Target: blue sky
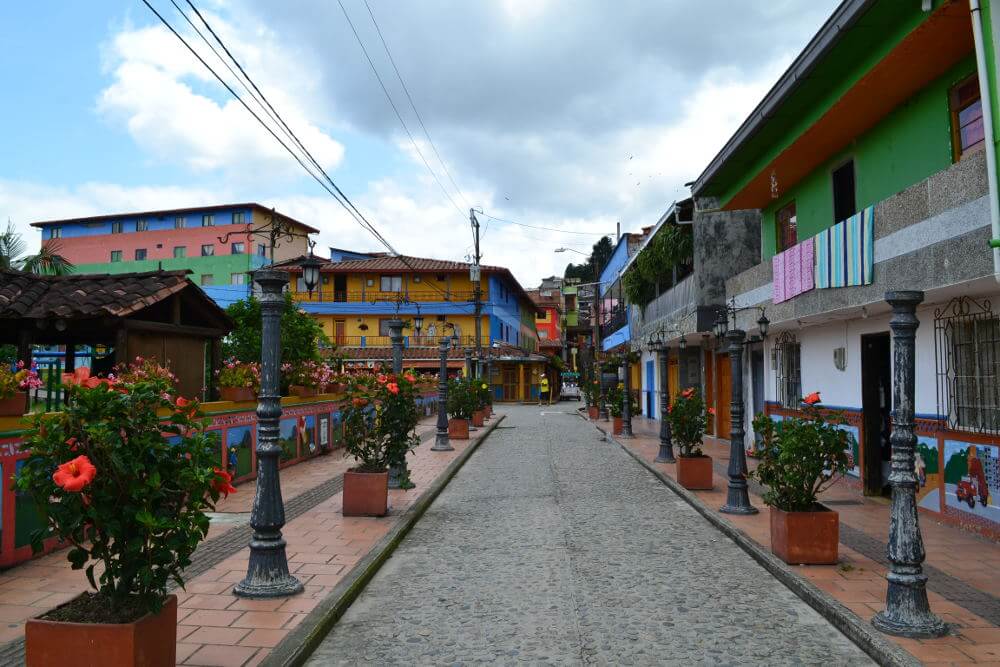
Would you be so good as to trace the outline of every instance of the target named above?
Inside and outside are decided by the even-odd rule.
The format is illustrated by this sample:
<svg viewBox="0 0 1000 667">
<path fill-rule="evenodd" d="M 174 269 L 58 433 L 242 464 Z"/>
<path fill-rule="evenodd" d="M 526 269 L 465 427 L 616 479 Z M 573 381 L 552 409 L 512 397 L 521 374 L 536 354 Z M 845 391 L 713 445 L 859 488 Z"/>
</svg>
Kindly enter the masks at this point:
<svg viewBox="0 0 1000 667">
<path fill-rule="evenodd" d="M 427 142 L 388 61 L 363 1 L 345 0 L 347 10 L 425 157 L 449 194 L 447 199 L 422 163 L 383 95 L 337 3 L 320 0 L 201 0 L 197 5 L 338 183 L 402 253 L 462 260 L 471 245 L 465 210 L 472 204 L 500 217 L 562 230 L 554 233 L 492 221 L 484 243 L 484 262 L 509 266 L 527 287 L 562 269 L 570 256 L 551 252 L 564 245 L 583 250 L 620 221 L 625 232 L 653 224 L 673 200 L 687 196 L 682 183 L 692 180 L 827 16 L 834 0 L 808 4 L 785 0 L 763 6 L 714 0 L 705 3 L 575 2 L 568 0 L 484 0 L 480 2 L 370 0 L 370 5 L 416 104 L 459 189 L 455 189 Z M 0 4 L 0 80 L 9 97 L 0 112 L 5 127 L 0 185 L 0 212 L 23 230 L 32 220 L 252 199 L 280 209 L 321 229 L 320 244 L 375 250 L 374 242 L 249 119 L 139 1 L 58 2 Z M 153 2 L 179 29 L 184 22 L 167 0 Z"/>
</svg>

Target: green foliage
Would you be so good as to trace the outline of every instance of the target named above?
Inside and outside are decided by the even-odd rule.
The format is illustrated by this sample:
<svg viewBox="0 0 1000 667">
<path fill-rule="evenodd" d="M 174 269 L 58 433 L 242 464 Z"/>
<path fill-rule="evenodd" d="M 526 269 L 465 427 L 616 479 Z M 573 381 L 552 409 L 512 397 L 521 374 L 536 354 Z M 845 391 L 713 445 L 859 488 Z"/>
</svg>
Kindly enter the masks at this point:
<svg viewBox="0 0 1000 667">
<path fill-rule="evenodd" d="M 137 601 L 147 612 L 161 609 L 170 579 L 183 586 L 182 574 L 199 542 L 206 536 L 210 524 L 205 512 L 213 508 L 221 493 L 229 492 L 228 480 L 217 473 L 216 441 L 204 432 L 207 421 L 198 420 L 197 403 L 181 399 L 171 403 L 169 383 L 159 376 L 132 383 L 96 382 L 69 387 L 65 411 L 36 416 L 23 448 L 31 454 L 15 480 L 15 489 L 30 495 L 47 525 L 32 535 L 32 546 L 39 551 L 44 538 L 55 535 L 73 546 L 66 554 L 74 569 L 84 569 L 89 582 L 119 609 Z M 93 479 L 75 478 L 76 484 L 57 484 L 52 473 L 75 474 L 82 467 Z M 162 422 L 157 410 L 169 411 L 169 419 Z"/>
<path fill-rule="evenodd" d="M 673 442 L 677 445 L 681 456 L 702 456 L 701 447 L 706 425 L 707 415 L 713 413 L 707 411 L 703 400 L 698 391 L 692 388 L 688 388 L 681 392 L 670 406 L 668 412 Z"/>
<path fill-rule="evenodd" d="M 315 361 L 320 359 L 319 350 L 320 346 L 329 346 L 329 342 L 318 322 L 308 314 L 298 308 L 290 292 L 285 294 L 280 326 L 281 336 L 282 363 L 293 363 L 310 360 Z M 246 299 L 231 304 L 225 312 L 234 320 L 235 328 L 223 341 L 223 357 L 243 362 L 259 362 L 261 358 L 261 303 L 252 295 Z"/>
<path fill-rule="evenodd" d="M 449 381 L 446 407 L 448 414 L 457 419 L 470 419 L 473 411 L 480 409 L 478 394 L 471 380 L 464 378 L 456 378 Z"/>
<path fill-rule="evenodd" d="M 609 236 L 605 236 L 593 245 L 592 250 L 587 262 L 580 264 L 571 263 L 565 268 L 564 278 L 577 278 L 586 283 L 595 281 L 597 277 L 606 266 L 614 251 L 614 247 Z"/>
<path fill-rule="evenodd" d="M 597 406 L 598 404 L 600 393 L 600 387 L 599 380 L 593 379 L 581 381 L 580 387 L 587 405 L 590 406 Z"/>
<path fill-rule="evenodd" d="M 607 390 L 606 400 L 608 410 L 613 417 L 622 417 L 624 410 L 624 399 L 625 397 L 624 384 L 619 382 Z M 633 391 L 630 395 L 631 402 L 630 407 L 630 415 L 636 415 L 639 411 L 639 404 L 636 396 Z"/>
<path fill-rule="evenodd" d="M 837 427 L 843 420 L 840 414 L 825 416 L 816 406 L 804 405 L 802 418 L 785 417 L 778 425 L 768 415 L 758 414 L 753 421 L 754 430 L 761 436 L 758 467 L 748 475 L 767 487 L 763 497 L 764 503 L 787 512 L 812 511 L 817 502 L 818 495 L 849 469 L 849 449 L 853 444 L 853 435 Z"/>
<path fill-rule="evenodd" d="M 693 236 L 689 228 L 676 225 L 669 225 L 661 228 L 638 255 L 623 277 L 623 284 L 626 296 L 629 302 L 643 307 L 656 297 L 657 285 L 662 289 L 671 283 L 673 267 L 690 263 L 693 252 Z"/>
<path fill-rule="evenodd" d="M 17 358 L 17 347 L 14 345 L 0 345 L 0 364 L 9 364 L 14 362 Z"/>
<path fill-rule="evenodd" d="M 416 403 L 416 378 L 407 372 L 401 375 L 383 374 L 350 376 L 346 394 L 347 401 L 341 411 L 346 452 L 359 461 L 358 470 L 364 472 L 381 472 L 391 465 L 400 465 L 405 459 L 406 454 L 420 443 L 414 430 L 420 418 Z M 402 488 L 411 488 L 409 480 L 401 480 Z"/>
<path fill-rule="evenodd" d="M 233 360 L 227 360 L 221 369 L 217 370 L 217 379 L 219 387 L 234 388 L 247 388 L 259 393 L 260 387 L 260 375 L 259 362 L 240 362 Z"/>
</svg>

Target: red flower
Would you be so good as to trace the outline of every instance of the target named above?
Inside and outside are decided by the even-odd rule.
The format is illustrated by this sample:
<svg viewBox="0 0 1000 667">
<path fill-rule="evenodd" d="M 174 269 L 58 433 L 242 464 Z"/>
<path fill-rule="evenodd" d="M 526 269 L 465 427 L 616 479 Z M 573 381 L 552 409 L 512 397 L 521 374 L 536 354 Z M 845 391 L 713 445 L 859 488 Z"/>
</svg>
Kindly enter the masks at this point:
<svg viewBox="0 0 1000 667">
<path fill-rule="evenodd" d="M 808 395 L 802 399 L 803 403 L 810 406 L 817 404 L 821 402 L 820 392 L 813 392 Z"/>
<path fill-rule="evenodd" d="M 368 404 L 368 400 L 364 398 L 354 398 L 352 401 L 354 407 L 359 408 L 366 406 Z"/>
<path fill-rule="evenodd" d="M 60 487 L 69 492 L 78 492 L 93 481 L 97 471 L 95 467 L 86 456 L 82 455 L 70 461 L 59 466 L 53 476 L 53 481 Z"/>
<path fill-rule="evenodd" d="M 681 396 L 684 398 L 690 398 L 693 396 L 694 392 L 694 388 L 690 387 L 681 392 Z"/>
<path fill-rule="evenodd" d="M 388 380 L 387 376 L 384 374 L 380 374 L 377 376 L 377 380 L 379 384 L 385 384 L 389 381 Z"/>
<path fill-rule="evenodd" d="M 78 439 L 75 437 L 70 437 L 64 442 L 69 446 L 71 451 L 77 451 L 78 447 L 77 446 Z"/>
<path fill-rule="evenodd" d="M 63 384 L 82 386 L 89 389 L 92 389 L 103 384 L 110 385 L 110 380 L 91 376 L 90 367 L 81 367 L 74 370 L 73 374 L 67 373 L 63 373 Z"/>
<path fill-rule="evenodd" d="M 394 382 L 391 382 L 386 385 L 387 390 L 394 395 L 399 393 L 399 389 L 398 384 Z"/>
<path fill-rule="evenodd" d="M 214 468 L 215 478 L 212 483 L 212 489 L 227 498 L 230 493 L 237 493 L 237 489 L 231 485 L 232 478 L 231 474 L 219 468 Z"/>
<path fill-rule="evenodd" d="M 192 404 L 192 401 L 180 396 L 176 400 L 176 406 L 179 408 L 185 408 Z"/>
<path fill-rule="evenodd" d="M 409 382 L 415 382 L 416 380 L 415 376 L 409 373 L 405 373 L 403 377 Z"/>
<path fill-rule="evenodd" d="M 710 408 L 707 408 L 707 413 L 714 416 L 716 414 L 716 410 L 712 407 L 708 407 Z"/>
</svg>

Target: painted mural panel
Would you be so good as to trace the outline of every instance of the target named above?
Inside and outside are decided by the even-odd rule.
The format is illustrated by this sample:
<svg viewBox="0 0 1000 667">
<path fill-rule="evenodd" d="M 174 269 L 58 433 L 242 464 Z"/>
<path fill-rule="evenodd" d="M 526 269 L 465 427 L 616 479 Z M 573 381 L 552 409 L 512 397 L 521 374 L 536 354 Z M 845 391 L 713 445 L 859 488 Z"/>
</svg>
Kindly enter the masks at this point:
<svg viewBox="0 0 1000 667">
<path fill-rule="evenodd" d="M 252 470 L 253 426 L 247 425 L 229 428 L 226 435 L 227 457 L 227 470 L 236 478 L 251 474 Z"/>
<path fill-rule="evenodd" d="M 847 424 L 839 424 L 837 428 L 850 434 L 850 441 L 848 449 L 849 463 L 850 467 L 847 472 L 847 475 L 860 479 L 861 472 L 860 468 L 859 433 L 859 428 Z"/>
<path fill-rule="evenodd" d="M 940 511 L 941 479 L 938 450 L 938 444 L 936 438 L 925 436 L 918 436 L 917 441 L 915 465 L 918 483 L 917 490 L 917 496 L 918 506 L 937 512 Z"/>
<path fill-rule="evenodd" d="M 315 427 L 315 415 L 301 415 L 297 417 L 288 418 L 280 420 L 279 445 L 281 449 L 280 458 L 281 462 L 289 461 L 314 452 L 316 448 Z"/>
<path fill-rule="evenodd" d="M 1000 458 L 996 447 L 951 440 L 946 440 L 944 447 L 944 482 L 946 505 L 960 511 L 973 514 L 993 522 L 1000 522 L 1000 506 L 997 505 L 1000 488 Z"/>
</svg>

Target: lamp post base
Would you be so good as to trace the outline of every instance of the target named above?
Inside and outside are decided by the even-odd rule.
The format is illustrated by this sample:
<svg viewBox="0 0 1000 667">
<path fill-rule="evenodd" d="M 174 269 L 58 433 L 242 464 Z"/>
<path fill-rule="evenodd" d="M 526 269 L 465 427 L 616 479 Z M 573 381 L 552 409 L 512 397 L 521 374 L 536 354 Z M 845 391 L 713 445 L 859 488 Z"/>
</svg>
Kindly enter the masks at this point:
<svg viewBox="0 0 1000 667">
<path fill-rule="evenodd" d="M 930 612 L 917 614 L 907 620 L 888 616 L 884 611 L 876 614 L 872 619 L 872 624 L 877 630 L 890 635 L 916 639 L 925 638 L 938 638 L 948 633 L 948 627 L 944 622 Z"/>
<path fill-rule="evenodd" d="M 285 555 L 286 542 L 282 539 L 268 543 L 253 539 L 251 543 L 251 550 L 247 576 L 233 588 L 233 593 L 239 597 L 254 598 L 270 598 L 294 595 L 303 591 L 303 584 L 288 572 L 288 567 Z"/>
<path fill-rule="evenodd" d="M 660 450 L 654 462 L 661 463 L 676 463 L 676 458 L 668 451 L 667 451 L 666 447 L 661 445 Z"/>
<path fill-rule="evenodd" d="M 437 434 L 435 444 L 431 447 L 431 451 L 454 451 L 454 448 L 450 444 L 449 437 L 445 434 L 443 437 L 441 434 Z"/>
<path fill-rule="evenodd" d="M 740 487 L 729 486 L 727 496 L 727 502 L 719 511 L 722 513 L 738 515 L 751 515 L 759 513 L 759 510 L 750 503 L 749 495 L 744 482 L 744 486 Z"/>
<path fill-rule="evenodd" d="M 930 611 L 926 588 L 927 576 L 911 567 L 909 572 L 891 572 L 886 575 L 888 586 L 886 598 L 886 608 L 873 617 L 872 625 L 882 632 L 896 636 L 911 638 L 930 638 L 939 637 L 947 633 L 948 629 L 944 622 Z"/>
</svg>

